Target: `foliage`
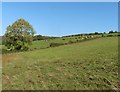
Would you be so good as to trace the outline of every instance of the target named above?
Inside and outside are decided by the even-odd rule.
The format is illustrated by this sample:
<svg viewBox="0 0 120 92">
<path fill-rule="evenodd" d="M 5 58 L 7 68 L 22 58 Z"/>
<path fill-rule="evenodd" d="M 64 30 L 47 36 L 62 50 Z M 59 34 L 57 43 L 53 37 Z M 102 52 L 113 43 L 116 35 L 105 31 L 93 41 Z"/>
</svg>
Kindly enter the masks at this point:
<svg viewBox="0 0 120 92">
<path fill-rule="evenodd" d="M 110 32 L 109 30 L 109 34 L 115 33 L 119 33 L 116 31 L 111 30 Z"/>
<path fill-rule="evenodd" d="M 11 50 L 16 49 L 14 50 L 19 50 L 28 48 L 30 44 L 31 44 L 33 40 L 33 36 L 35 32 L 32 26 L 33 25 L 28 24 L 30 23 L 28 22 L 23 19 L 20 19 L 16 21 L 11 25 L 10 24 L 7 28 L 7 31 L 6 31 L 4 39 L 4 43 L 7 48 Z"/>
<path fill-rule="evenodd" d="M 70 44 L 75 42 L 71 40 L 67 43 L 71 43 Z"/>
<path fill-rule="evenodd" d="M 60 38 L 58 37 L 46 36 L 39 35 L 35 35 L 33 39 L 34 41 L 41 40 L 46 40 L 51 39 Z"/>
<path fill-rule="evenodd" d="M 64 43 L 56 43 L 52 42 L 51 44 L 50 42 L 50 47 L 54 47 L 62 45 L 64 45 Z"/>
<path fill-rule="evenodd" d="M 109 34 L 112 33 L 114 33 L 112 29 L 110 32 L 109 30 Z"/>
</svg>

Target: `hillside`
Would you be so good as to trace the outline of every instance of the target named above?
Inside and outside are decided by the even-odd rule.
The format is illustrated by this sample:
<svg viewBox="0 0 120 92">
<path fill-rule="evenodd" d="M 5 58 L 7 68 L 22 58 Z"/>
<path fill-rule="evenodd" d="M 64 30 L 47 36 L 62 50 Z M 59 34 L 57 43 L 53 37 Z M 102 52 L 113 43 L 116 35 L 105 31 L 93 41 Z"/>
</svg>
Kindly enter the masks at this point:
<svg viewBox="0 0 120 92">
<path fill-rule="evenodd" d="M 82 90 L 92 90 L 96 89 L 103 90 L 101 89 L 108 90 L 112 89 L 116 90 L 117 89 L 118 81 L 118 72 L 117 74 L 118 66 L 118 48 L 118 38 L 116 37 L 110 37 L 106 38 L 100 38 L 95 40 L 87 41 L 86 42 L 67 45 L 51 48 L 25 52 L 16 53 L 8 54 L 3 55 L 3 89 L 8 89 L 12 90 L 14 89 L 18 90 L 23 89 L 32 90 L 34 89 L 39 90 L 43 89 L 44 90 L 52 90 L 52 89 L 56 90 L 67 89 L 71 90 L 75 89 Z"/>
</svg>

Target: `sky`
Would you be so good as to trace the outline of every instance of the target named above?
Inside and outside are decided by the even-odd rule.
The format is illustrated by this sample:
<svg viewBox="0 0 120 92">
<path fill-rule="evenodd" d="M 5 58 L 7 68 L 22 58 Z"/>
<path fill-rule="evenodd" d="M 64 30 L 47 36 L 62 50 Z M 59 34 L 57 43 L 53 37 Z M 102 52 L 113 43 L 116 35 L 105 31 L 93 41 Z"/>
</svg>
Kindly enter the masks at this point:
<svg viewBox="0 0 120 92">
<path fill-rule="evenodd" d="M 0 1 L 0 35 L 2 35 L 2 3 Z"/>
<path fill-rule="evenodd" d="M 119 2 L 119 0 L 2 0 L 2 2 Z"/>
<path fill-rule="evenodd" d="M 63 36 L 67 35 L 84 33 L 101 32 L 108 32 L 111 30 L 119 31 L 118 30 L 118 3 L 116 2 L 33 2 L 3 2 L 2 5 L 2 32 L 0 32 L 0 35 L 3 35 L 5 32 L 7 26 L 10 25 L 20 18 L 23 18 L 31 24 L 35 30 L 37 35 L 38 34 L 48 36 Z"/>
</svg>

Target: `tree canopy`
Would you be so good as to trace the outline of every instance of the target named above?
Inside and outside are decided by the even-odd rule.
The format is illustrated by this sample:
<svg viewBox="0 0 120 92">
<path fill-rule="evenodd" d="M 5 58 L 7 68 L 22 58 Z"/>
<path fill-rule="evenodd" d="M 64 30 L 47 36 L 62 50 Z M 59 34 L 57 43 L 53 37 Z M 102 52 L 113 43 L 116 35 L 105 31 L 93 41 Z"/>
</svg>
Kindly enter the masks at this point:
<svg viewBox="0 0 120 92">
<path fill-rule="evenodd" d="M 13 24 L 8 26 L 6 29 L 4 42 L 6 47 L 11 50 L 16 49 L 17 50 L 21 50 L 22 49 L 27 50 L 28 49 L 30 44 L 32 43 L 34 34 L 35 32 L 31 24 L 27 21 L 23 19 L 18 19 L 18 20 L 13 23 Z"/>
</svg>

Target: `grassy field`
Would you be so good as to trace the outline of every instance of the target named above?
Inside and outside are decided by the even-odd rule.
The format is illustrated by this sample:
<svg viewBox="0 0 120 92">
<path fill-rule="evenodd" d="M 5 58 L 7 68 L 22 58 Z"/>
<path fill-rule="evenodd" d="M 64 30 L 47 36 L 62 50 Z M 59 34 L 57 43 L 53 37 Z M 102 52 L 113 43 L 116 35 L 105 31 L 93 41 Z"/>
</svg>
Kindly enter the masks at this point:
<svg viewBox="0 0 120 92">
<path fill-rule="evenodd" d="M 3 82 L 3 90 L 7 89 L 8 90 L 13 90 L 11 89 L 18 90 L 23 89 L 32 90 L 36 89 L 37 90 L 60 90 L 64 89 L 65 90 L 69 89 L 74 90 L 72 89 L 81 90 L 93 90 L 97 89 L 101 90 L 112 89 L 117 90 L 118 84 L 118 38 L 116 37 L 102 37 L 104 38 L 99 38 L 94 40 L 68 45 L 67 45 L 51 48 L 36 50 L 32 51 L 7 54 L 2 55 L 3 63 L 3 72 L 2 76 Z M 39 46 L 41 46 L 45 44 L 40 43 Z"/>
<path fill-rule="evenodd" d="M 83 37 L 75 36 L 73 37 L 62 37 L 54 39 L 50 39 L 46 41 L 47 40 L 42 40 L 34 41 L 30 47 L 31 50 L 35 49 L 39 49 L 47 47 L 51 46 L 50 45 L 50 43 L 64 43 L 62 44 L 67 43 L 71 42 L 70 41 L 74 42 L 77 41 L 86 40 L 81 38 Z M 87 38 L 89 39 L 98 38 L 96 37 L 101 37 L 101 35 L 94 35 L 93 38 Z M 4 47 L 3 46 L 3 48 L 4 48 Z"/>
<path fill-rule="evenodd" d="M 43 49 L 44 48 L 50 47 L 50 45 L 51 43 L 61 43 L 62 44 L 68 43 L 68 44 L 72 41 L 72 42 L 83 41 L 86 40 L 86 39 L 82 39 L 82 37 L 79 36 L 73 36 L 73 37 L 59 37 L 59 38 L 55 38 L 55 39 L 47 39 L 47 40 L 37 40 L 37 41 L 33 41 L 32 44 L 29 46 L 29 50 Z M 10 53 L 13 52 L 13 53 L 17 51 L 7 51 L 7 47 L 5 47 L 4 45 L 1 45 L 0 49 L 2 49 L 2 52 L 4 55 L 5 53 Z M 87 38 L 88 39 L 98 38 L 98 37 L 101 37 L 101 35 L 94 35 L 93 38 Z M 113 34 L 112 34 L 113 35 Z M 17 52 L 18 52 L 18 51 Z"/>
<path fill-rule="evenodd" d="M 72 37 L 62 37 L 54 39 L 50 39 L 46 41 L 45 40 L 41 40 L 35 41 L 33 43 L 30 47 L 31 50 L 35 49 L 39 49 L 47 47 L 51 46 L 50 45 L 50 43 L 64 43 L 62 44 L 67 43 L 71 42 L 70 41 L 74 42 L 77 41 L 86 40 L 81 38 L 83 37 L 78 36 L 74 36 Z M 119 34 L 117 33 L 113 33 L 111 34 L 104 34 L 104 37 L 106 37 L 110 35 L 114 36 Z M 87 39 L 99 38 L 97 37 L 102 37 L 102 35 L 90 35 L 94 37 L 93 38 L 89 38 Z M 4 46 L 3 48 L 5 48 Z"/>
<path fill-rule="evenodd" d="M 0 91 L 2 91 L 2 45 L 0 45 Z"/>
</svg>

